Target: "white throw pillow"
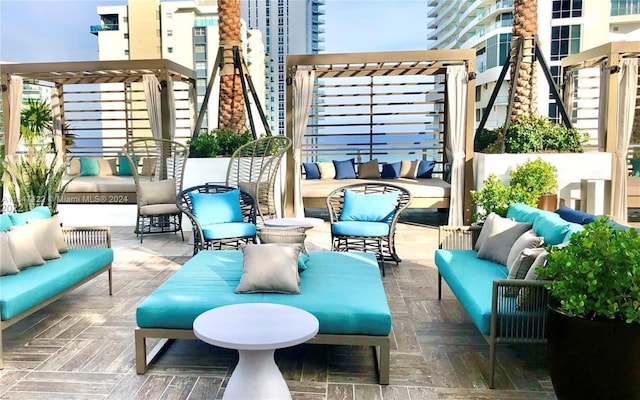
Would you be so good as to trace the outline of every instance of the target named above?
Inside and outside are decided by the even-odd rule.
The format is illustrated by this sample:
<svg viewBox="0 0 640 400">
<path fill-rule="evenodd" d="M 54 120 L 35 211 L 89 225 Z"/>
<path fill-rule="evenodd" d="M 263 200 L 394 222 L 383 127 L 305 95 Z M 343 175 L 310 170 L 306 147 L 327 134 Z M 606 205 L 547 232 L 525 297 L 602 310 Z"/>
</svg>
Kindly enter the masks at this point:
<svg viewBox="0 0 640 400">
<path fill-rule="evenodd" d="M 20 226 L 12 226 L 10 231 L 23 231 L 30 235 L 36 246 L 38 252 L 43 259 L 47 260 L 60 258 L 60 254 L 57 248 L 56 242 L 51 235 L 52 231 L 50 228 L 51 224 L 50 218 L 45 220 L 33 220 L 28 224 Z"/>
<path fill-rule="evenodd" d="M 328 161 L 326 162 L 316 162 L 317 166 L 320 173 L 320 179 L 324 180 L 327 179 L 334 179 L 336 175 L 335 165 L 332 161 Z"/>
<path fill-rule="evenodd" d="M 487 232 L 487 237 L 483 240 L 478 253 L 478 258 L 489 260 L 506 266 L 508 257 L 511 249 L 518 238 L 525 232 L 531 229 L 532 223 L 527 223 L 517 222 L 510 219 L 504 218 L 496 215 L 491 226 L 491 230 Z"/>
<path fill-rule="evenodd" d="M 165 179 L 167 180 L 153 181 L 140 181 L 139 185 L 138 202 L 140 206 L 160 204 L 175 204 L 176 200 L 176 188 L 174 179 Z"/>
<path fill-rule="evenodd" d="M 479 251 L 481 245 L 484 240 L 489 236 L 489 232 L 493 230 L 493 222 L 494 218 L 498 216 L 496 213 L 491 212 L 486 218 L 483 224 L 478 237 L 475 243 L 474 248 L 475 251 Z"/>
<path fill-rule="evenodd" d="M 52 238 L 54 242 L 59 253 L 64 253 L 68 251 L 68 247 L 65 240 L 60 221 L 57 214 L 50 217 L 52 218 L 41 220 L 43 219 L 37 219 L 35 220 L 31 219 L 27 221 L 28 224 L 37 223 L 43 223 L 48 225 L 45 233 L 48 237 Z"/>
<path fill-rule="evenodd" d="M 17 274 L 19 271 L 18 267 L 13 257 L 9 244 L 9 240 L 8 233 L 3 231 L 4 232 L 0 232 L 0 276 L 10 275 Z"/>
<path fill-rule="evenodd" d="M 248 244 L 243 249 L 243 272 L 239 283 L 235 290 L 236 293 L 258 293 L 262 292 L 269 293 L 299 294 L 300 292 L 298 285 L 298 256 L 301 250 L 296 246 L 281 246 L 277 244 Z"/>
<path fill-rule="evenodd" d="M 509 269 L 510 273 L 511 278 L 511 272 L 517 260 L 521 258 L 523 250 L 528 249 L 538 248 L 544 244 L 544 238 L 536 235 L 535 231 L 531 229 L 520 236 L 513 245 L 509 253 L 506 264 Z M 523 279 L 527 271 L 524 271 L 524 274 L 518 273 L 518 279 Z"/>
<path fill-rule="evenodd" d="M 12 230 L 8 232 L 8 241 L 12 256 L 19 270 L 21 270 L 33 266 L 37 266 L 45 264 L 45 261 L 40 254 L 32 237 L 29 231 L 24 229 L 19 230 Z"/>
</svg>

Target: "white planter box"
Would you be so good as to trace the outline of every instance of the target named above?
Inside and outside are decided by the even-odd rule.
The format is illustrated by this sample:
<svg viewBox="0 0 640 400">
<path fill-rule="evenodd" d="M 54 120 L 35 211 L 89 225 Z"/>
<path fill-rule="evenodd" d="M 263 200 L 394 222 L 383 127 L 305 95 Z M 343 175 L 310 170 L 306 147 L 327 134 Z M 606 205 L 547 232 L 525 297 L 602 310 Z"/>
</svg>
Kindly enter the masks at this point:
<svg viewBox="0 0 640 400">
<path fill-rule="evenodd" d="M 510 179 L 509 172 L 517 166 L 531 159 L 541 158 L 556 167 L 558 171 L 558 196 L 562 205 L 577 207 L 576 200 L 581 200 L 581 181 L 585 179 L 610 181 L 612 174 L 612 154 L 604 152 L 588 152 L 586 153 L 558 153 L 512 154 L 508 153 L 496 154 L 474 153 L 473 163 L 474 177 L 474 185 L 477 190 L 481 190 L 485 179 L 492 173 L 499 177 L 507 184 Z M 609 197 L 610 193 L 601 193 L 600 196 Z"/>
<path fill-rule="evenodd" d="M 185 167 L 183 182 L 183 189 L 207 183 L 213 183 L 223 185 L 225 184 L 227 171 L 230 160 L 230 157 L 221 157 L 217 158 L 188 158 Z"/>
</svg>

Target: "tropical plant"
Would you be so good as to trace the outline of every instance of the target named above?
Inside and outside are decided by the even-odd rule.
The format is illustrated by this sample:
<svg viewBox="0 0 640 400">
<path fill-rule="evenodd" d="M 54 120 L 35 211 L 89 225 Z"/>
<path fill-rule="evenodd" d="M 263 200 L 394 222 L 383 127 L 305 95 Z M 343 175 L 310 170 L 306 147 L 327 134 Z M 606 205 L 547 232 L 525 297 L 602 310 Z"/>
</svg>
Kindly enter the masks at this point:
<svg viewBox="0 0 640 400">
<path fill-rule="evenodd" d="M 535 270 L 541 276 L 552 280 L 547 286 L 553 301 L 557 302 L 559 309 L 570 316 L 579 316 L 591 319 L 608 319 L 623 320 L 629 323 L 640 324 L 640 236 L 636 229 L 615 229 L 606 215 L 585 226 L 583 231 L 574 233 L 565 247 L 549 247 L 546 267 Z"/>
<path fill-rule="evenodd" d="M 540 158 L 533 160 L 527 160 L 525 163 L 517 165 L 514 169 L 510 171 L 510 186 L 520 186 L 532 195 L 536 197 L 536 201 L 539 196 L 546 194 L 551 194 L 556 193 L 558 189 L 557 174 L 557 168 L 553 165 Z"/>
<path fill-rule="evenodd" d="M 233 46 L 238 48 L 240 58 L 242 58 L 241 37 L 241 21 L 240 0 L 219 0 L 217 3 L 219 19 L 218 17 L 220 45 L 223 49 L 223 63 L 220 73 L 220 82 L 218 124 L 219 129 L 224 130 L 228 129 L 237 135 L 246 131 L 246 125 L 245 104 L 241 80 L 241 76 L 234 67 Z"/>
<path fill-rule="evenodd" d="M 46 101 L 42 99 L 35 99 L 29 98 L 26 105 L 20 112 L 21 135 L 29 149 L 31 158 L 33 153 L 32 149 L 35 144 L 41 144 L 44 138 L 51 135 L 53 128 L 53 119 L 51 105 Z"/>
<path fill-rule="evenodd" d="M 198 135 L 195 139 L 189 140 L 187 144 L 190 148 L 190 157 L 212 158 L 218 156 L 230 156 L 241 146 L 253 140 L 252 134 L 248 131 L 238 134 L 229 129 L 222 130 L 220 129 L 213 129 L 210 133 Z"/>
<path fill-rule="evenodd" d="M 519 121 L 510 125 L 505 140 L 505 152 L 510 153 L 562 152 L 582 152 L 584 143 L 588 140 L 588 133 L 581 132 L 573 128 L 568 128 L 561 124 L 558 124 L 552 121 L 547 117 L 536 115 L 522 116 Z"/>
<path fill-rule="evenodd" d="M 476 207 L 476 212 L 473 219 L 477 222 L 483 222 L 489 214 L 493 212 L 505 218 L 509 205 L 520 202 L 532 205 L 532 198 L 531 193 L 527 191 L 520 186 L 505 185 L 495 174 L 490 174 L 484 181 L 482 190 L 478 191 L 472 190 L 470 191 L 472 202 Z"/>
<path fill-rule="evenodd" d="M 52 214 L 57 212 L 58 203 L 71 180 L 62 185 L 61 184 L 67 165 L 58 161 L 57 153 L 49 153 L 49 146 L 41 146 L 34 154 L 31 160 L 21 159 L 15 162 L 7 163 L 6 170 L 10 177 L 7 181 L 7 187 L 16 211 L 21 212 L 28 211 L 37 206 L 48 206 Z"/>
</svg>

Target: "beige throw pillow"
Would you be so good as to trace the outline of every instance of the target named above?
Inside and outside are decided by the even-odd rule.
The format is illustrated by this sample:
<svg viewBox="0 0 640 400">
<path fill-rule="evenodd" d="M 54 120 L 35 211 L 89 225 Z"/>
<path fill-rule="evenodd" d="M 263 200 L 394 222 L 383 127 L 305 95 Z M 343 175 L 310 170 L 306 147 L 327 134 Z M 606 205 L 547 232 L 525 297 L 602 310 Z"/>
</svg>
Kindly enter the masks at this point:
<svg viewBox="0 0 640 400">
<path fill-rule="evenodd" d="M 58 252 L 56 243 L 52 235 L 52 231 L 51 227 L 50 218 L 45 220 L 31 220 L 28 224 L 19 226 L 12 226 L 10 231 L 15 231 L 26 232 L 32 239 L 41 257 L 45 260 L 55 259 L 60 258 L 60 253 Z"/>
<path fill-rule="evenodd" d="M 151 176 L 155 174 L 157 159 L 158 158 L 152 157 L 146 157 L 142 159 L 142 166 L 140 174 L 142 176 Z"/>
<path fill-rule="evenodd" d="M 537 236 L 534 230 L 531 229 L 520 236 L 513 245 L 509 253 L 506 264 L 509 269 L 511 278 L 511 270 L 513 269 L 514 265 L 521 257 L 523 250 L 528 249 L 538 248 L 544 244 L 544 238 Z M 518 278 L 523 279 L 526 274 L 525 270 L 523 275 Z"/>
<path fill-rule="evenodd" d="M 16 264 L 9 246 L 9 240 L 8 233 L 3 231 L 4 232 L 0 232 L 0 276 L 10 275 L 17 274 L 19 271 L 17 264 Z"/>
<path fill-rule="evenodd" d="M 99 171 L 98 176 L 111 176 L 117 174 L 117 159 L 113 158 L 109 159 L 98 159 Z"/>
<path fill-rule="evenodd" d="M 336 175 L 335 167 L 333 162 L 331 161 L 327 161 L 329 162 L 318 162 L 316 163 L 318 167 L 320 174 L 320 179 L 324 180 L 327 179 L 334 179 Z"/>
<path fill-rule="evenodd" d="M 300 292 L 298 285 L 298 256 L 300 252 L 299 247 L 290 246 L 281 246 L 277 244 L 249 244 L 243 248 L 243 273 L 239 283 L 235 290 L 236 293 L 257 293 L 261 292 L 272 293 L 299 294 Z"/>
<path fill-rule="evenodd" d="M 140 181 L 139 185 L 138 202 L 140 206 L 159 204 L 175 204 L 176 200 L 176 188 L 174 179 L 165 179 L 167 180 L 153 181 Z"/>
<path fill-rule="evenodd" d="M 491 230 L 487 232 L 487 237 L 483 240 L 478 253 L 478 258 L 489 260 L 506 266 L 508 257 L 511 249 L 518 238 L 525 232 L 531 229 L 532 223 L 524 223 L 518 222 L 496 215 L 491 226 Z"/>
<path fill-rule="evenodd" d="M 369 161 L 360 165 L 358 169 L 358 179 L 376 179 L 380 178 L 379 163 L 377 159 L 373 159 Z"/>
<path fill-rule="evenodd" d="M 68 171 L 67 174 L 70 175 L 77 175 L 81 172 L 81 167 L 80 160 L 76 158 L 74 158 L 69 161 Z"/>
<path fill-rule="evenodd" d="M 419 162 L 419 160 L 401 160 L 401 166 L 399 176 L 402 178 L 416 178 Z"/>
<path fill-rule="evenodd" d="M 29 231 L 24 229 L 19 230 L 12 230 L 8 232 L 8 241 L 10 250 L 14 260 L 19 270 L 21 270 L 33 266 L 37 266 L 45 264 L 45 261 L 40 254 L 38 249 Z"/>
<path fill-rule="evenodd" d="M 47 219 L 38 219 L 34 220 L 32 219 L 27 221 L 28 224 L 39 223 L 46 224 L 46 230 L 45 235 L 51 238 L 54 242 L 57 249 L 59 253 L 64 253 L 68 251 L 68 247 L 65 240 L 60 221 L 57 214 Z"/>
</svg>

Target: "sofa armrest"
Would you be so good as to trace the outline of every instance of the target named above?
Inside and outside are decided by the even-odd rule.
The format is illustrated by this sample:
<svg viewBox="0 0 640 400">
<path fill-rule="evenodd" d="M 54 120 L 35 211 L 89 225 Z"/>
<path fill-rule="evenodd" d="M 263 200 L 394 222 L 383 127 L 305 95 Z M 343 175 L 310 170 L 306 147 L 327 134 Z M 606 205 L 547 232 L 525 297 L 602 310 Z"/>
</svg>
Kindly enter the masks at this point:
<svg viewBox="0 0 640 400">
<path fill-rule="evenodd" d="M 77 249 L 82 248 L 111 248 L 111 236 L 110 227 L 64 227 L 63 225 L 62 229 L 65 241 L 68 247 Z"/>
<path fill-rule="evenodd" d="M 546 324 L 548 313 L 547 308 L 549 293 L 545 286 L 551 281 L 539 280 L 507 279 L 493 281 L 491 328 L 491 335 L 499 342 L 543 342 L 546 338 Z"/>
<path fill-rule="evenodd" d="M 439 249 L 460 250 L 472 250 L 478 237 L 481 227 L 477 226 L 447 226 L 439 226 Z"/>
</svg>

